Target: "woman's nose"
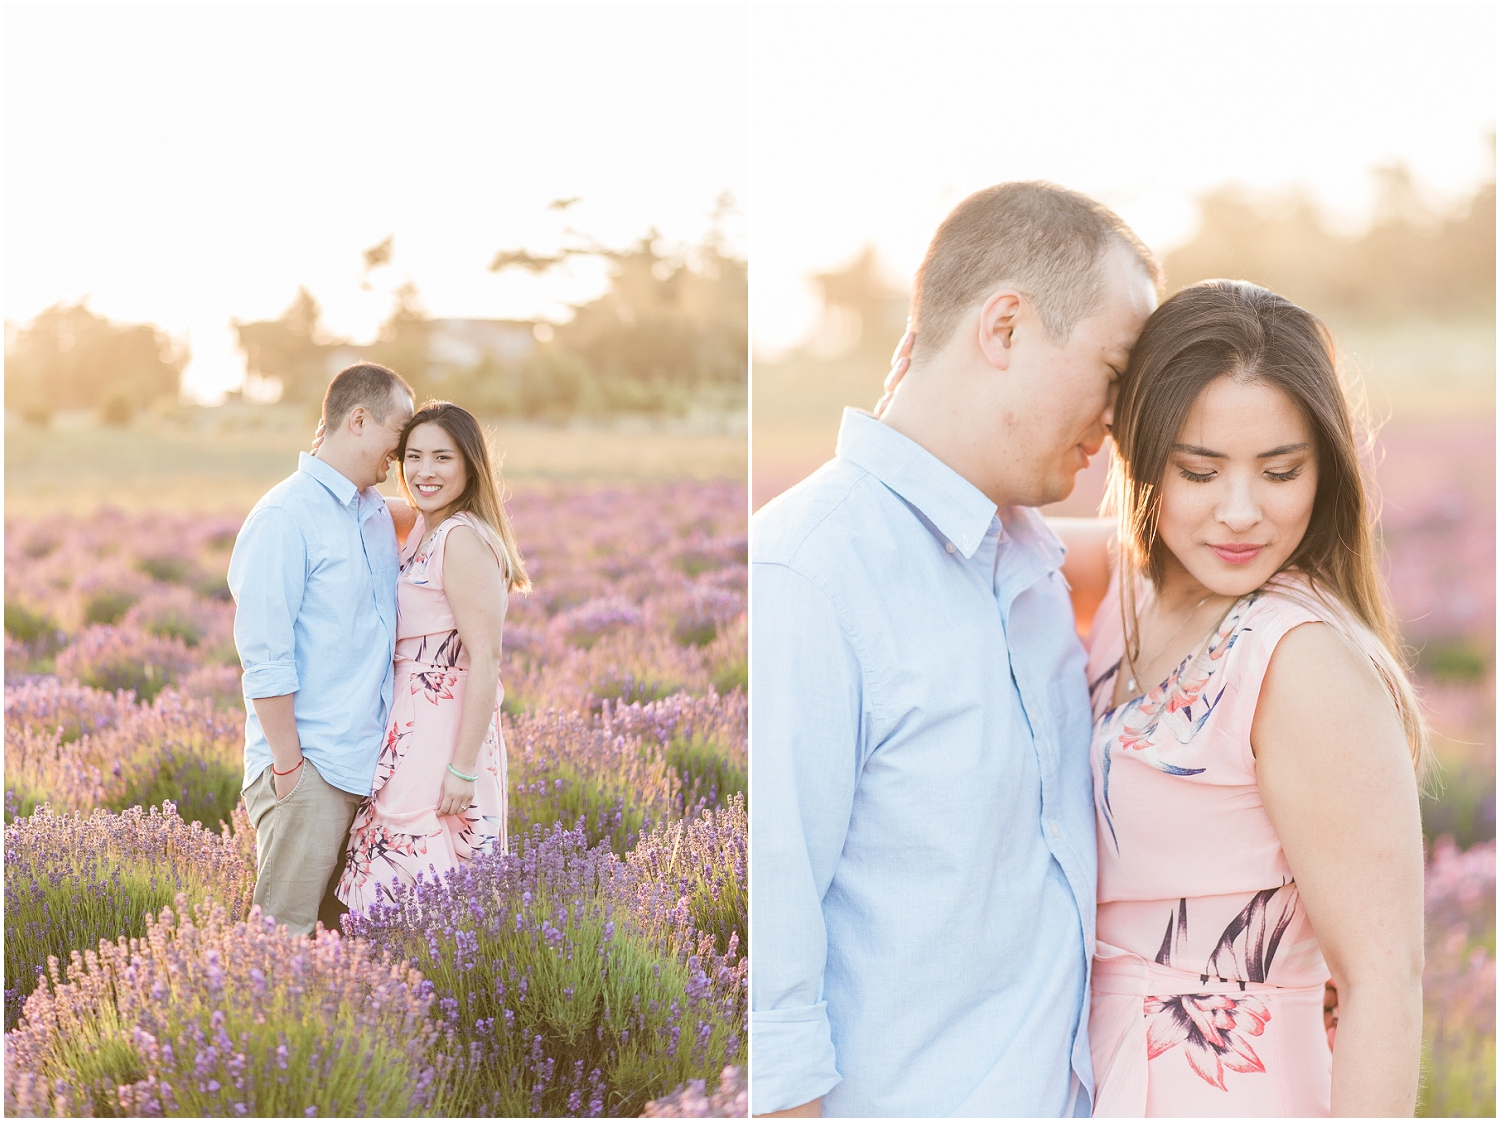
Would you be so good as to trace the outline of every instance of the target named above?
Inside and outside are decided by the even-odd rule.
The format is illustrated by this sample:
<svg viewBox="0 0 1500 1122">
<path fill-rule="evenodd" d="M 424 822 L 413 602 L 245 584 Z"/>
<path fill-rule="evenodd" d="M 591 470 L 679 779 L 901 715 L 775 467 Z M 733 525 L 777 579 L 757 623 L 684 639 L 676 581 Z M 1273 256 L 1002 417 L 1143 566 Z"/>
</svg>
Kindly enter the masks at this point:
<svg viewBox="0 0 1500 1122">
<path fill-rule="evenodd" d="M 1231 480 L 1228 493 L 1220 504 L 1216 514 L 1218 520 L 1233 533 L 1242 533 L 1250 529 L 1261 520 L 1261 513 L 1249 482 Z"/>
</svg>

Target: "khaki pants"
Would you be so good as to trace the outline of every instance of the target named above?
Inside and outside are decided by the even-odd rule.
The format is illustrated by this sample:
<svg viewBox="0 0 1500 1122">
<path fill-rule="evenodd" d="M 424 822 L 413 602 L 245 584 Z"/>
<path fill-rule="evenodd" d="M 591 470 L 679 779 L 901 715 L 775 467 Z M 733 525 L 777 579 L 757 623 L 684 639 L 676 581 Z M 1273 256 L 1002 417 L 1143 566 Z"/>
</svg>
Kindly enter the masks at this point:
<svg viewBox="0 0 1500 1122">
<path fill-rule="evenodd" d="M 343 869 L 352 820 L 364 798 L 329 785 L 308 760 L 302 765 L 296 786 L 284 799 L 276 800 L 271 769 L 267 767 L 243 793 L 247 811 L 257 833 L 257 881 L 252 901 L 295 934 L 311 934 L 318 919 L 336 930 L 342 909 L 333 893 Z"/>
</svg>

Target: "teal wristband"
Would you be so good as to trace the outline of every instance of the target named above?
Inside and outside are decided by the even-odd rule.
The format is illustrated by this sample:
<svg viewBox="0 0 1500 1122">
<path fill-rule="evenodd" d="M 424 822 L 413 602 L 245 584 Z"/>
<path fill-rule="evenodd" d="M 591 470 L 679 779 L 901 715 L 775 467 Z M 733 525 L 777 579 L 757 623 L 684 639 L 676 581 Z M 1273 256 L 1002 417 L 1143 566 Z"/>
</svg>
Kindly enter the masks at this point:
<svg viewBox="0 0 1500 1122">
<path fill-rule="evenodd" d="M 449 772 L 461 779 L 471 782 L 477 782 L 478 775 L 467 775 L 459 771 L 450 762 L 447 766 Z"/>
</svg>

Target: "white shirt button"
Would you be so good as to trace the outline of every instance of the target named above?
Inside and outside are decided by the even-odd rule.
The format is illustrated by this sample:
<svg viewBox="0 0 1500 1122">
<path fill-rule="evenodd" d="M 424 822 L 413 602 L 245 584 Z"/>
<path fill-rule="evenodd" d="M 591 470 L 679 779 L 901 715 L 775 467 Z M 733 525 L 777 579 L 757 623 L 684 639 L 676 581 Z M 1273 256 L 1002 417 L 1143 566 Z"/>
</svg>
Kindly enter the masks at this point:
<svg viewBox="0 0 1500 1122">
<path fill-rule="evenodd" d="M 1059 829 L 1055 823 L 1051 825 L 1051 829 L 1052 835 L 1056 838 L 1060 836 Z"/>
<path fill-rule="evenodd" d="M 956 552 L 956 547 L 954 543 L 948 542 L 945 547 L 947 553 L 952 554 Z"/>
</svg>

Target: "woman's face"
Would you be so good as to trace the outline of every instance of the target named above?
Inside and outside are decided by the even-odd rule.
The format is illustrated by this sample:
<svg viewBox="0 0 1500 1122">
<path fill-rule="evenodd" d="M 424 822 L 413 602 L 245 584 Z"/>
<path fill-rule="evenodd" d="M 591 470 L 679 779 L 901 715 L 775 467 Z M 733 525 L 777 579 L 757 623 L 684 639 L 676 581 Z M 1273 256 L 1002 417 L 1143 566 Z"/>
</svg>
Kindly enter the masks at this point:
<svg viewBox="0 0 1500 1122">
<path fill-rule="evenodd" d="M 415 506 L 425 514 L 443 511 L 457 502 L 466 488 L 467 478 L 463 457 L 451 435 L 439 424 L 428 422 L 416 426 L 408 436 L 403 464 L 404 476 Z"/>
<path fill-rule="evenodd" d="M 1159 536 L 1169 551 L 1167 580 L 1189 576 L 1208 591 L 1237 597 L 1257 589 L 1282 567 L 1304 537 L 1313 509 L 1317 486 L 1317 451 L 1310 427 L 1296 404 L 1281 390 L 1259 381 L 1237 381 L 1226 374 L 1205 387 L 1176 436 L 1160 491 Z"/>
</svg>

